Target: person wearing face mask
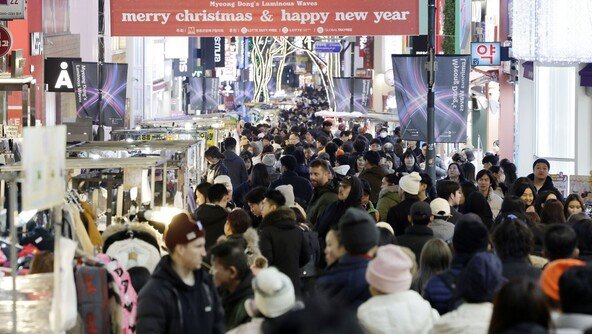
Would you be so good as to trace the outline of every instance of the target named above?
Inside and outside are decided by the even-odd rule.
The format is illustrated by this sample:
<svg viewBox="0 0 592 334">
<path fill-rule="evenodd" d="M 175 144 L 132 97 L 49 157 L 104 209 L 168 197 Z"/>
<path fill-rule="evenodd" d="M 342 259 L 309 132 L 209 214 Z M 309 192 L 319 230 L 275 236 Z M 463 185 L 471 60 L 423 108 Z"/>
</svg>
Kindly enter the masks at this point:
<svg viewBox="0 0 592 334">
<path fill-rule="evenodd" d="M 505 182 L 506 177 L 503 168 L 499 166 L 494 165 L 489 168 L 496 180 L 496 182 L 498 186 L 494 191 L 494 193 L 498 195 L 499 197 L 503 199 L 508 191 L 508 187 Z"/>
<path fill-rule="evenodd" d="M 411 150 L 407 150 L 403 155 L 403 163 L 395 172 L 396 176 L 400 178 L 413 172 L 421 173 L 421 170 L 418 164 L 415 156 Z"/>
<path fill-rule="evenodd" d="M 379 132 L 378 138 L 379 138 L 382 144 L 383 145 L 387 143 L 394 143 L 394 141 L 392 137 L 388 135 L 388 129 L 386 128 L 382 128 Z"/>
</svg>

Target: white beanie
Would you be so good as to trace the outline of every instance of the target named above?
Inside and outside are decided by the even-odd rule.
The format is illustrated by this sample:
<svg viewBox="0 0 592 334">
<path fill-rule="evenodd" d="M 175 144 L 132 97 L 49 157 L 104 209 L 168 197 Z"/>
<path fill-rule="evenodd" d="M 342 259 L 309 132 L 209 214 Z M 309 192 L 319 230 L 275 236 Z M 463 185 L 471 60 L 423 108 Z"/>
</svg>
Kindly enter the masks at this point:
<svg viewBox="0 0 592 334">
<path fill-rule="evenodd" d="M 286 313 L 296 306 L 296 299 L 293 285 L 289 277 L 279 271 L 274 267 L 269 267 L 260 271 L 252 281 L 252 286 L 254 293 L 254 304 L 261 314 L 268 318 L 276 318 Z"/>
<path fill-rule="evenodd" d="M 225 175 L 219 175 L 213 180 L 214 184 L 222 184 L 226 187 L 229 192 L 233 192 L 233 188 L 231 180 L 229 176 Z"/>
<path fill-rule="evenodd" d="M 418 195 L 420 187 L 421 176 L 416 172 L 412 172 L 412 173 L 404 176 L 400 179 L 399 184 L 400 187 L 403 191 L 412 195 Z"/>
<path fill-rule="evenodd" d="M 286 184 L 288 185 L 284 185 L 278 186 L 274 189 L 280 192 L 281 192 L 285 199 L 285 206 L 291 207 L 294 206 L 295 201 L 295 197 L 293 189 L 293 186 L 290 184 Z"/>
</svg>

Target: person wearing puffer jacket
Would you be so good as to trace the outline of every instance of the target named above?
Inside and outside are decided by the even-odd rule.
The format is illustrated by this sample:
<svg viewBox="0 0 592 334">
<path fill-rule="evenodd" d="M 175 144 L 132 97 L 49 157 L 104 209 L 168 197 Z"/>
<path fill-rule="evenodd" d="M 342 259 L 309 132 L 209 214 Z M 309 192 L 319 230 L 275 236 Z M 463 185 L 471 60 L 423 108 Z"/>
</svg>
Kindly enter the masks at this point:
<svg viewBox="0 0 592 334">
<path fill-rule="evenodd" d="M 413 266 L 411 259 L 403 251 L 400 246 L 386 245 L 379 248 L 375 258 L 369 263 L 366 273 L 366 279 L 369 284 L 372 297 L 358 308 L 357 315 L 360 324 L 366 333 L 372 334 L 389 333 L 397 333 L 414 334 L 429 333 L 435 323 L 439 318 L 438 312 L 416 292 L 410 289 L 412 281 L 412 276 L 410 271 Z"/>
<path fill-rule="evenodd" d="M 487 252 L 481 252 L 474 255 L 458 278 L 458 291 L 464 302 L 455 310 L 446 314 L 436 322 L 433 329 L 433 333 L 438 334 L 487 334 L 493 310 L 493 300 L 496 293 L 506 281 L 502 274 L 502 265 L 500 259 L 494 254 Z"/>
<path fill-rule="evenodd" d="M 398 204 L 402 201 L 397 184 L 398 180 L 394 173 L 386 175 L 382 180 L 381 188 L 378 201 L 376 207 L 379 213 L 379 221 L 386 221 L 389 210 L 393 207 Z"/>
</svg>

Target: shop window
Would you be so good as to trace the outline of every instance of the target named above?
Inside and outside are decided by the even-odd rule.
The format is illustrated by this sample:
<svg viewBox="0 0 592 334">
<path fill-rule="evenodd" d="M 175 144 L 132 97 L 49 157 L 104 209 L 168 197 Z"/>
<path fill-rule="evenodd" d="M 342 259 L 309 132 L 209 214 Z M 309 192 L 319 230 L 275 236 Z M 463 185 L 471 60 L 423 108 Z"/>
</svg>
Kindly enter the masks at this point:
<svg viewBox="0 0 592 334">
<path fill-rule="evenodd" d="M 535 72 L 536 98 L 536 155 L 554 161 L 551 165 L 551 172 L 556 173 L 573 174 L 575 169 L 575 137 L 576 89 L 576 68 L 572 66 L 564 67 L 554 67 L 536 66 Z"/>
</svg>

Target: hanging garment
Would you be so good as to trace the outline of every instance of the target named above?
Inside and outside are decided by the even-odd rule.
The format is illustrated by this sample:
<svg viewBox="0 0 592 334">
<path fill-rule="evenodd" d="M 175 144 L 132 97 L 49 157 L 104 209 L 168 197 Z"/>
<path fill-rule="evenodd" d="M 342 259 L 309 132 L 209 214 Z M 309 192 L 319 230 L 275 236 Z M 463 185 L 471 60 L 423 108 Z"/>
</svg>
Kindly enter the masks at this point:
<svg viewBox="0 0 592 334">
<path fill-rule="evenodd" d="M 95 258 L 104 264 L 112 279 L 109 283 L 109 287 L 112 292 L 114 298 L 110 298 L 110 305 L 116 309 L 111 311 L 112 328 L 118 333 L 131 334 L 136 332 L 137 306 L 137 295 L 131 283 L 131 279 L 128 272 L 115 260 L 105 254 L 100 254 Z"/>
<path fill-rule="evenodd" d="M 75 273 L 78 303 L 78 309 L 84 325 L 84 333 L 110 334 L 110 320 L 108 310 L 108 288 L 107 277 L 108 273 L 105 268 L 89 266 L 80 266 Z"/>
<path fill-rule="evenodd" d="M 65 206 L 67 209 L 68 219 L 73 222 L 75 230 L 76 237 L 78 240 L 80 248 L 86 255 L 90 256 L 94 256 L 94 247 L 84 226 L 84 224 L 80 218 L 80 212 L 75 205 L 70 203 Z"/>
<path fill-rule="evenodd" d="M 81 205 L 84 211 L 80 213 L 81 218 L 84 223 L 90 239 L 92 244 L 96 247 L 98 246 L 102 246 L 103 241 L 100 233 L 97 228 L 96 222 L 96 218 L 93 213 L 94 209 L 91 204 L 82 201 Z"/>
<path fill-rule="evenodd" d="M 76 285 L 75 284 L 72 263 L 77 245 L 77 243 L 66 238 L 60 238 L 59 243 L 60 257 L 53 261 L 59 261 L 59 285 L 59 294 L 54 296 L 52 303 L 50 314 L 50 326 L 53 332 L 63 332 L 74 327 L 76 324 L 78 312 L 77 311 Z M 54 295 L 56 290 L 54 286 Z"/>
</svg>

